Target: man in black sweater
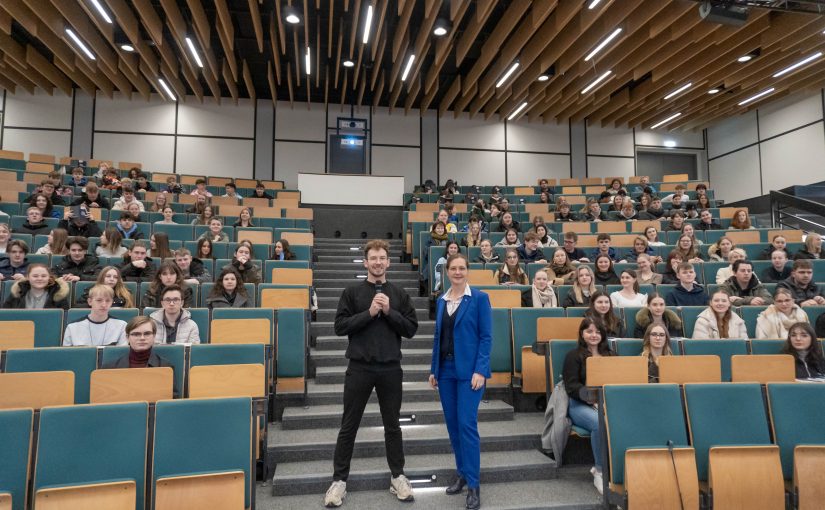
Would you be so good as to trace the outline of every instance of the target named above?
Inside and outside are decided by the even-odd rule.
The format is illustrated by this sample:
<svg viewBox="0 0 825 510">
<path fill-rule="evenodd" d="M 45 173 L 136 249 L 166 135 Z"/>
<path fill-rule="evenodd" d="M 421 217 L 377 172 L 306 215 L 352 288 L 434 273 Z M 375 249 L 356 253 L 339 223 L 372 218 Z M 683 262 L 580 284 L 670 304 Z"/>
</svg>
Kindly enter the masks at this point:
<svg viewBox="0 0 825 510">
<path fill-rule="evenodd" d="M 404 475 L 404 455 L 401 430 L 399 422 L 402 394 L 401 337 L 412 338 L 418 329 L 416 311 L 408 294 L 402 289 L 386 281 L 386 271 L 390 264 L 388 242 L 373 239 L 364 247 L 364 265 L 368 272 L 366 280 L 346 288 L 340 298 L 334 325 L 335 335 L 348 337 L 346 356 L 349 360 L 344 386 L 342 422 L 335 449 L 333 482 L 325 495 L 324 504 L 328 507 L 340 507 L 346 494 L 346 486 L 355 439 L 365 407 L 374 387 L 378 398 L 384 429 L 386 454 L 392 477 L 390 491 L 403 501 L 412 501 L 414 497 L 409 481 Z"/>
</svg>

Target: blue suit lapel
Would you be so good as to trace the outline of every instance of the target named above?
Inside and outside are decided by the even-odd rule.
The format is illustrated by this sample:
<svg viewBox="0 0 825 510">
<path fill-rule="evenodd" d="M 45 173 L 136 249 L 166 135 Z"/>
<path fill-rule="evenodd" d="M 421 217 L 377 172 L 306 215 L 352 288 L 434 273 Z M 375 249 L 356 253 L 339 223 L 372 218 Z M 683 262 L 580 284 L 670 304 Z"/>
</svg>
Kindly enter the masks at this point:
<svg viewBox="0 0 825 510">
<path fill-rule="evenodd" d="M 457 315 L 455 319 L 456 326 L 461 320 L 466 311 L 470 306 L 472 302 L 472 297 L 464 295 L 462 299 L 461 303 L 457 311 Z"/>
</svg>

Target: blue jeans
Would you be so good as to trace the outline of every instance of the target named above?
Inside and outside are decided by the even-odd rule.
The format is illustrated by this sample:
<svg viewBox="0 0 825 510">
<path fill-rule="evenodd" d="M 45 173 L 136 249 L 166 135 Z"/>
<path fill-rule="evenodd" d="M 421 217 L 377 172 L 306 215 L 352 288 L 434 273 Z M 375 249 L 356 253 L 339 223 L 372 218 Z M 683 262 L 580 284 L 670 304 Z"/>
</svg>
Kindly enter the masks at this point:
<svg viewBox="0 0 825 510">
<path fill-rule="evenodd" d="M 597 470 L 601 471 L 602 468 L 601 461 L 599 423 L 598 412 L 590 405 L 574 398 L 569 398 L 568 415 L 571 419 L 573 424 L 589 431 L 591 435 L 591 446 Z"/>
</svg>

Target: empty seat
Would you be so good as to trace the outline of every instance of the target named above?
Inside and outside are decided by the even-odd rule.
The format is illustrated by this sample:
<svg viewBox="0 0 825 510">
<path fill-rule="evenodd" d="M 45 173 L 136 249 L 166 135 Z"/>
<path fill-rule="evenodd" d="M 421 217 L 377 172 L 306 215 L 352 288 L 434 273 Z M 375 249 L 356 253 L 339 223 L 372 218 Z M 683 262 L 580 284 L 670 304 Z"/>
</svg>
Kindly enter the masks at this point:
<svg viewBox="0 0 825 510">
<path fill-rule="evenodd" d="M 0 309 L 0 331 L 11 331 L 16 328 L 20 335 L 28 344 L 28 336 L 29 326 L 25 326 L 20 323 L 30 321 L 34 323 L 34 332 L 33 347 L 55 347 L 60 345 L 63 331 L 63 310 L 57 309 L 28 310 L 16 309 Z M 10 329 L 6 330 L 4 322 L 11 320 Z M 9 339 L 15 336 L 7 333 L 1 333 Z"/>
<path fill-rule="evenodd" d="M 6 359 L 5 372 L 10 373 L 33 372 L 70 371 L 74 372 L 74 403 L 79 404 L 89 403 L 90 380 L 91 372 L 96 369 L 97 359 L 97 349 L 89 347 L 68 347 L 66 348 L 16 349 L 7 352 Z"/>
<path fill-rule="evenodd" d="M 90 392 L 90 403 L 115 403 L 139 401 L 145 401 L 153 403 L 159 400 L 173 398 L 174 378 L 174 370 L 170 367 L 157 367 L 153 368 L 135 369 L 130 368 L 114 369 L 101 369 L 93 371 L 91 375 Z"/>
<path fill-rule="evenodd" d="M 544 359 L 532 352 L 532 345 L 539 339 L 537 335 L 538 327 L 538 321 L 553 318 L 563 318 L 564 310 L 560 308 L 516 308 L 511 310 L 512 316 L 512 358 L 514 363 L 513 368 L 515 373 L 521 376 L 522 382 L 522 391 L 529 393 L 543 393 L 545 389 L 545 378 Z"/>
<path fill-rule="evenodd" d="M 757 382 L 763 384 L 774 382 L 793 382 L 795 378 L 795 364 L 793 356 L 786 354 L 767 354 L 763 355 L 734 355 L 731 359 L 731 382 Z"/>
<path fill-rule="evenodd" d="M 681 341 L 683 354 L 688 355 L 714 355 L 719 356 L 721 362 L 722 376 L 722 381 L 731 381 L 731 357 L 734 355 L 747 354 L 747 341 L 736 339 L 712 340 L 686 340 Z"/>
<path fill-rule="evenodd" d="M 713 355 L 694 355 L 690 356 L 663 356 L 658 359 L 659 365 L 659 382 L 680 384 L 693 383 L 716 383 L 721 382 L 721 362 L 719 356 Z"/>
<path fill-rule="evenodd" d="M 512 352 L 510 310 L 497 308 L 492 310 L 492 343 L 490 353 L 490 369 L 492 374 L 491 378 L 486 382 L 488 386 L 502 385 L 506 386 L 510 384 L 513 367 L 512 362 Z"/>
<path fill-rule="evenodd" d="M 483 289 L 489 295 L 490 303 L 493 308 L 521 308 L 521 293 L 519 290 L 511 289 Z"/>
<path fill-rule="evenodd" d="M 39 409 L 46 406 L 71 405 L 75 403 L 74 382 L 74 373 L 70 371 L 0 373 L 0 409 L 28 408 Z"/>
<path fill-rule="evenodd" d="M 273 311 L 266 308 L 225 308 L 213 310 L 211 326 L 211 343 L 252 343 L 273 344 Z"/>
<path fill-rule="evenodd" d="M 302 309 L 279 309 L 276 314 L 277 324 L 276 356 L 275 357 L 276 369 L 275 373 L 277 392 L 292 391 L 305 392 L 306 360 L 308 345 L 308 333 L 306 312 Z"/>
<path fill-rule="evenodd" d="M 274 309 L 277 310 L 283 308 L 300 308 L 309 309 L 310 305 L 310 288 L 306 286 L 289 286 L 270 284 L 260 284 L 258 287 L 258 302 L 261 307 Z"/>
<path fill-rule="evenodd" d="M 31 441 L 33 418 L 33 409 L 16 409 L 0 411 L 0 465 L 0 508 L 18 510 L 24 510 L 26 506 L 27 493 L 29 478 L 29 466 L 31 451 Z"/>
</svg>

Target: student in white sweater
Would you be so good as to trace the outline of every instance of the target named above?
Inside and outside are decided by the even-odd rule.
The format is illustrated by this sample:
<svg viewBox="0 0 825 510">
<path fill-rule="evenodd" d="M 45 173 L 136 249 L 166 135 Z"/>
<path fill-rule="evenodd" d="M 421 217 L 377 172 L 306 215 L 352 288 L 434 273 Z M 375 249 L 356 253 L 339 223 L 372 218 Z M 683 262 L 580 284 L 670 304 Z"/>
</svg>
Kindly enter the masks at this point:
<svg viewBox="0 0 825 510">
<path fill-rule="evenodd" d="M 614 308 L 637 307 L 644 307 L 647 303 L 647 295 L 640 293 L 640 289 L 636 272 L 630 269 L 624 269 L 620 276 L 620 281 L 622 286 L 622 290 L 610 293 L 610 299 Z"/>
<path fill-rule="evenodd" d="M 65 331 L 63 341 L 63 346 L 93 346 L 126 345 L 127 341 L 125 332 L 126 322 L 109 316 L 115 294 L 111 287 L 104 285 L 95 285 L 89 291 L 89 297 L 87 301 L 92 311 L 86 317 L 68 324 Z"/>
</svg>

